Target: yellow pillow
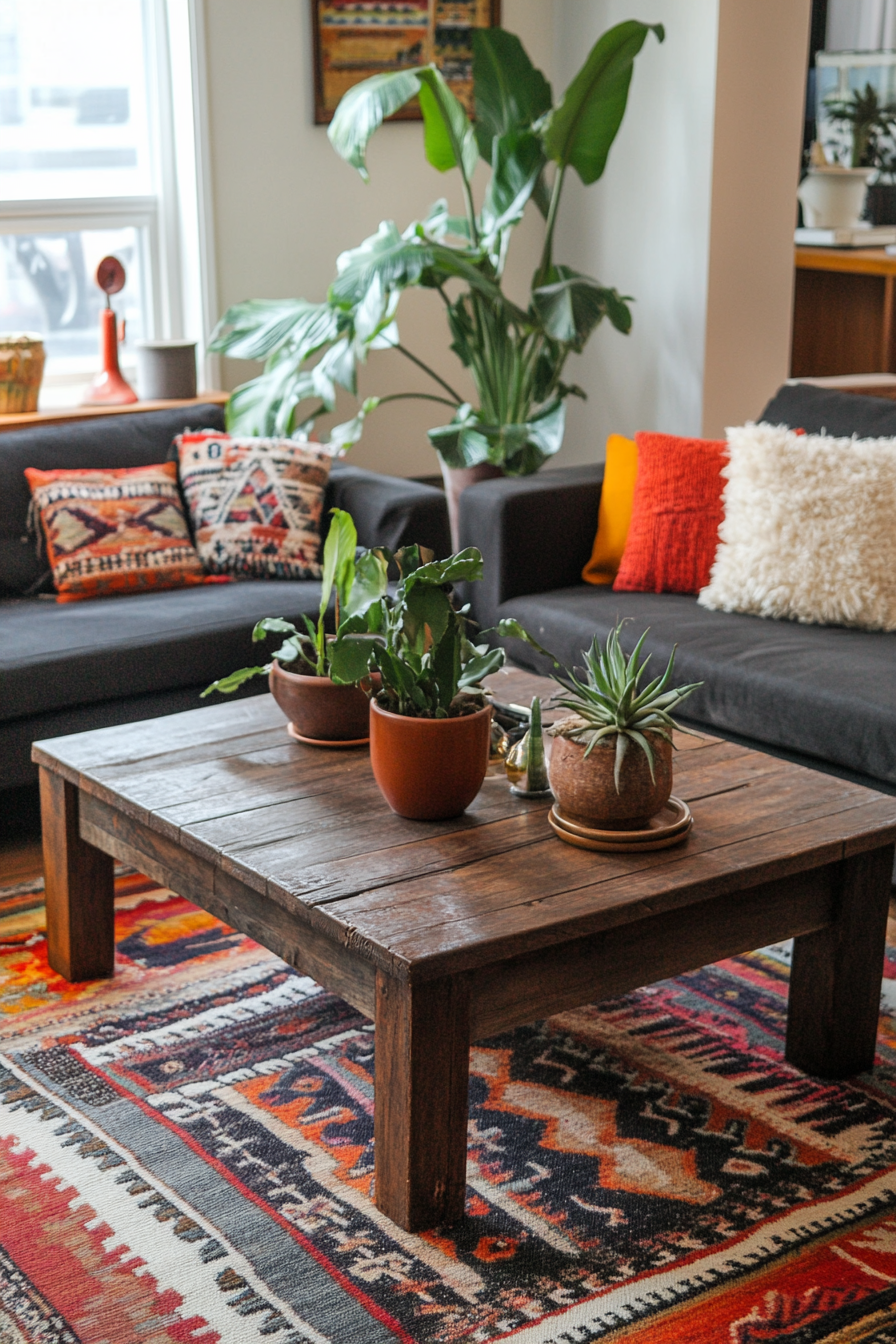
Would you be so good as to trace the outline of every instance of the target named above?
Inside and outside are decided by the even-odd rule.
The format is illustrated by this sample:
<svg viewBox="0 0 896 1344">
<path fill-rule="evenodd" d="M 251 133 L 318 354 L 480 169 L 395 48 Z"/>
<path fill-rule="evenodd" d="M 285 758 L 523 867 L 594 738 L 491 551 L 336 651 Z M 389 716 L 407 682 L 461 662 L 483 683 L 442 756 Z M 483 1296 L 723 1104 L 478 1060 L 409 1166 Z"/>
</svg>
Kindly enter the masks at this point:
<svg viewBox="0 0 896 1344">
<path fill-rule="evenodd" d="M 613 433 L 607 440 L 605 470 L 599 505 L 597 532 L 591 557 L 582 572 L 583 581 L 597 585 L 612 585 L 619 568 L 627 538 L 631 517 L 637 470 L 637 450 L 635 441 Z"/>
</svg>

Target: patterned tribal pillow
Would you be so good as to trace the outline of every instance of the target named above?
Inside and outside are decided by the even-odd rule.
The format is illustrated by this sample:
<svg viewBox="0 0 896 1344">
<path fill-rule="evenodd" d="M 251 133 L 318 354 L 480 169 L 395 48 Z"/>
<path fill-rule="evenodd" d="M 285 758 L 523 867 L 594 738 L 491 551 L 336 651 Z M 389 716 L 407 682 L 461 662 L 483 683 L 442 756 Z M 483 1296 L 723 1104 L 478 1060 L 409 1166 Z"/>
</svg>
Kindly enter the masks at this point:
<svg viewBox="0 0 896 1344">
<path fill-rule="evenodd" d="M 320 519 L 332 459 L 325 450 L 287 439 L 230 437 L 226 434 L 203 431 L 180 435 L 175 441 L 179 456 L 181 486 L 189 508 L 197 550 L 209 574 L 229 574 L 241 578 L 302 579 L 319 577 Z"/>
<path fill-rule="evenodd" d="M 197 585 L 205 582 L 204 570 L 191 540 L 177 485 L 176 464 L 165 464 L 130 469 L 25 471 L 42 526 L 59 603 L 110 595 Z"/>
</svg>

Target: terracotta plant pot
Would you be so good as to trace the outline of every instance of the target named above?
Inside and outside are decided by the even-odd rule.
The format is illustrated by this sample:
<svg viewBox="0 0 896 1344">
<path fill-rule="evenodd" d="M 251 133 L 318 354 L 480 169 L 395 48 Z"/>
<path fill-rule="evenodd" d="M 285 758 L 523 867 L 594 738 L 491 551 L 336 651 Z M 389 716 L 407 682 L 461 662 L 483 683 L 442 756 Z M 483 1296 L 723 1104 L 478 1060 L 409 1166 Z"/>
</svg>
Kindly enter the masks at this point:
<svg viewBox="0 0 896 1344">
<path fill-rule="evenodd" d="M 655 783 L 651 778 L 647 756 L 635 742 L 630 743 L 621 768 L 620 790 L 617 794 L 614 780 L 615 738 L 611 738 L 608 744 L 598 743 L 586 758 L 587 745 L 558 735 L 554 738 L 549 767 L 551 787 L 563 812 L 573 820 L 610 829 L 639 829 L 664 806 L 672 790 L 672 744 L 656 734 L 648 731 L 647 736 L 653 748 Z"/>
<path fill-rule="evenodd" d="M 336 742 L 366 740 L 368 736 L 369 713 L 367 696 L 359 686 L 336 684 L 328 678 L 294 673 L 286 670 L 274 661 L 269 677 L 270 689 L 277 703 L 301 737 L 317 742 L 326 741 Z"/>
<path fill-rule="evenodd" d="M 484 480 L 493 479 L 503 476 L 504 472 L 500 467 L 485 463 L 466 468 L 451 468 L 439 457 L 444 485 L 449 519 L 452 548 L 455 552 L 461 549 L 459 534 L 459 499 L 462 492 L 470 486 Z"/>
<path fill-rule="evenodd" d="M 487 771 L 490 745 L 491 705 L 463 717 L 444 719 L 423 719 L 397 715 L 383 709 L 370 700 L 370 755 L 374 777 L 390 808 L 400 816 L 418 820 L 440 820 L 460 815 L 478 794 Z"/>
</svg>

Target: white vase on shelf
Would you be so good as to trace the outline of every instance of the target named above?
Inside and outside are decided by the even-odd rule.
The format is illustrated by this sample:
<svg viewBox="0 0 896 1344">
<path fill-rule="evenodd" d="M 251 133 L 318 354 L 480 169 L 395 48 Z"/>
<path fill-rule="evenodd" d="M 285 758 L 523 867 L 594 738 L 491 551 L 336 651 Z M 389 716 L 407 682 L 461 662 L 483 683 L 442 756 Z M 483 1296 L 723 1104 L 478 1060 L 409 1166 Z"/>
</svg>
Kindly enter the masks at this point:
<svg viewBox="0 0 896 1344">
<path fill-rule="evenodd" d="M 852 228 L 859 224 L 863 208 L 868 180 L 874 174 L 871 168 L 847 168 L 833 165 L 826 167 L 812 167 L 798 188 L 797 195 L 803 209 L 803 215 L 806 226 L 812 228 Z"/>
</svg>

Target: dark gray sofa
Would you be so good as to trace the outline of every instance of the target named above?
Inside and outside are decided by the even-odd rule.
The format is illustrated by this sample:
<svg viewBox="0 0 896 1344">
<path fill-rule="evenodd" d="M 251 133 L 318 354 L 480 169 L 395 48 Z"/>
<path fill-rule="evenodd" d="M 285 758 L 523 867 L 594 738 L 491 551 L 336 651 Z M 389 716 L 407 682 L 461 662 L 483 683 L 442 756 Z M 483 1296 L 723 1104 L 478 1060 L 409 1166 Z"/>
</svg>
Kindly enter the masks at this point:
<svg viewBox="0 0 896 1344">
<path fill-rule="evenodd" d="M 173 437 L 188 427 L 224 428 L 221 408 L 208 405 L 173 411 L 139 413 L 0 434 L 0 791 L 29 784 L 37 778 L 30 757 L 32 740 L 133 721 L 197 707 L 199 692 L 213 679 L 259 658 L 250 638 L 254 623 L 265 614 L 291 618 L 317 613 L 320 590 L 317 582 L 251 581 L 58 604 L 42 574 L 33 537 L 27 535 L 28 490 L 24 468 L 131 467 L 165 461 Z M 384 544 L 394 549 L 411 540 L 431 547 L 442 557 L 450 551 L 445 495 L 431 487 L 336 463 L 327 492 L 324 512 L 335 506 L 348 510 L 356 521 L 361 545 Z M 251 694 L 267 690 L 261 678 L 244 688 Z"/>
<path fill-rule="evenodd" d="M 467 489 L 460 500 L 461 544 L 481 546 L 487 578 L 470 592 L 476 618 L 486 627 L 507 616 L 515 617 L 567 666 L 574 666 L 595 632 L 603 639 L 618 617 L 632 617 L 623 643 L 631 645 L 648 626 L 647 648 L 662 666 L 677 642 L 676 679 L 705 683 L 687 702 L 687 721 L 724 736 L 887 792 L 896 793 L 896 633 L 873 633 L 838 627 L 813 626 L 706 610 L 688 595 L 619 592 L 584 584 L 579 576 L 593 544 L 602 477 L 602 466 L 544 471 L 531 478 L 489 480 Z M 759 419 L 834 435 L 896 436 L 896 402 L 786 384 L 765 408 Z M 547 673 L 550 665 L 515 640 L 509 650 L 514 662 Z"/>
</svg>

